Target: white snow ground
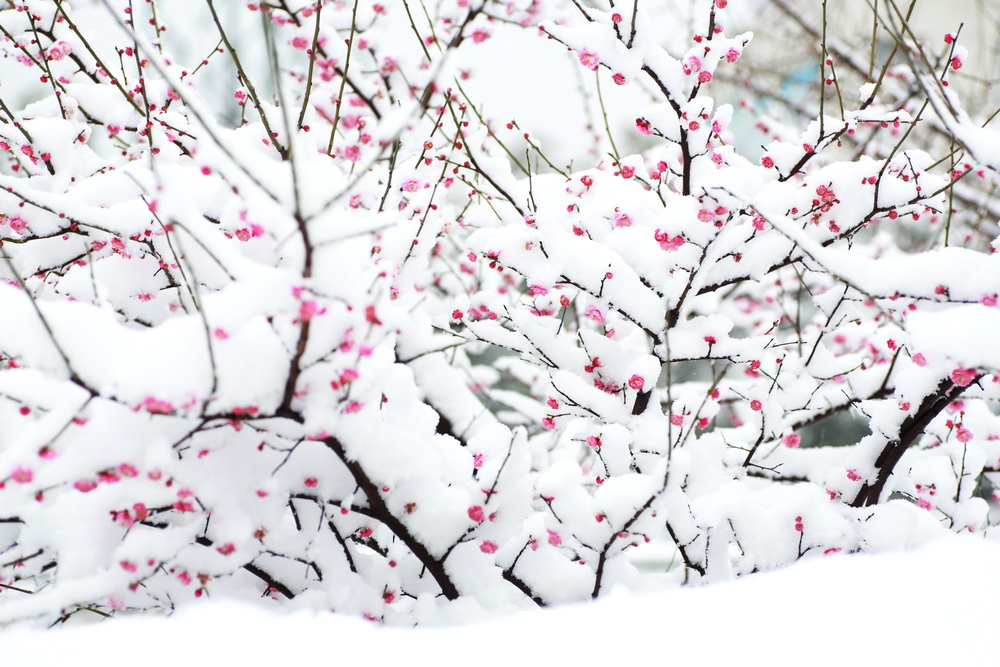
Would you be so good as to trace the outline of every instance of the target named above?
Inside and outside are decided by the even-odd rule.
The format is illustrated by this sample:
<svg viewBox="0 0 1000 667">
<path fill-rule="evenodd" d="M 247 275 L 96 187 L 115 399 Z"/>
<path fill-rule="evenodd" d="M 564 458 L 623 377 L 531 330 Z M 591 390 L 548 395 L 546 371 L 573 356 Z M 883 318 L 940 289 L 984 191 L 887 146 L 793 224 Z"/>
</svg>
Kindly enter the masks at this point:
<svg viewBox="0 0 1000 667">
<path fill-rule="evenodd" d="M 828 557 L 737 581 L 646 596 L 622 593 L 597 602 L 511 615 L 464 625 L 414 630 L 382 627 L 360 619 L 300 612 L 281 614 L 234 602 L 214 601 L 185 608 L 172 617 L 134 617 L 49 631 L 8 630 L 0 633 L 0 663 L 6 667 L 91 666 L 221 666 L 393 664 L 448 666 L 543 665 L 685 664 L 690 665 L 963 665 L 998 664 L 1000 649 L 996 641 L 1000 610 L 1000 545 L 969 536 L 937 541 L 910 553 Z"/>
</svg>

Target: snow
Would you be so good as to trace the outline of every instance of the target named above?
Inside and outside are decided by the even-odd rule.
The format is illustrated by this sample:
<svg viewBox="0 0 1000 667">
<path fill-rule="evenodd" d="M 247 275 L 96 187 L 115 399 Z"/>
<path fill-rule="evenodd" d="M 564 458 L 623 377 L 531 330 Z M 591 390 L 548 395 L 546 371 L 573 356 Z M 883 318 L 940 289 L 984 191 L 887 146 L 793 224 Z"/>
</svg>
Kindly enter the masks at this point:
<svg viewBox="0 0 1000 667">
<path fill-rule="evenodd" d="M 414 665 L 615 664 L 624 659 L 707 665 L 778 665 L 903 664 L 911 660 L 926 664 L 976 665 L 995 652 L 994 630 L 1000 619 L 1000 608 L 991 602 L 1000 591 L 1000 546 L 970 537 L 955 537 L 934 542 L 914 552 L 855 556 L 834 555 L 732 582 L 655 594 L 614 593 L 598 601 L 514 614 L 458 625 L 412 629 L 388 628 L 355 618 L 302 611 L 292 613 L 268 612 L 249 603 L 219 600 L 184 607 L 172 618 L 145 616 L 46 631 L 14 630 L 0 636 L 5 664 L 61 665 L 76 664 L 171 666 L 184 663 L 245 665 L 310 664 L 321 661 L 351 664 L 404 659 Z"/>
</svg>

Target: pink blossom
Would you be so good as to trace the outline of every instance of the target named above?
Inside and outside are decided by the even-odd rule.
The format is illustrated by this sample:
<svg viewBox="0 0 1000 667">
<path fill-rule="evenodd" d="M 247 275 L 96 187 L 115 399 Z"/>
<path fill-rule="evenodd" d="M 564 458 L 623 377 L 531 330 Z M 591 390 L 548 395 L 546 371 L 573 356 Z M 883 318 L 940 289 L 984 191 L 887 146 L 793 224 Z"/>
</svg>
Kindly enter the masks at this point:
<svg viewBox="0 0 1000 667">
<path fill-rule="evenodd" d="M 21 484 L 25 484 L 31 482 L 33 478 L 33 472 L 30 468 L 25 468 L 19 465 L 20 466 L 15 467 L 11 475 L 14 481 Z"/>
<path fill-rule="evenodd" d="M 761 163 L 765 168 L 769 169 L 773 168 L 775 164 L 773 159 L 769 156 L 763 156 L 761 159 Z"/>
<path fill-rule="evenodd" d="M 408 179 L 402 183 L 400 187 L 403 191 L 410 192 L 415 192 L 419 189 L 420 185 L 419 181 L 412 179 Z"/>
<path fill-rule="evenodd" d="M 920 367 L 923 367 L 927 365 L 926 359 L 922 353 L 917 353 L 912 356 L 912 359 L 915 364 Z"/>
<path fill-rule="evenodd" d="M 536 285 L 531 285 L 529 289 L 532 295 L 543 296 L 547 294 L 548 290 L 544 287 L 540 285 L 534 284 Z"/>
<path fill-rule="evenodd" d="M 52 61 L 59 61 L 64 57 L 72 53 L 72 46 L 68 43 L 64 41 L 61 41 L 56 44 L 52 45 L 47 52 L 46 59 Z"/>
<path fill-rule="evenodd" d="M 654 237 L 660 245 L 661 249 L 672 252 L 676 250 L 685 243 L 685 239 L 679 235 L 670 238 L 667 233 L 657 229 L 654 233 Z"/>
<path fill-rule="evenodd" d="M 974 437 L 973 433 L 969 430 L 963 427 L 959 427 L 956 431 L 956 439 L 960 442 L 965 443 L 973 439 Z"/>
<path fill-rule="evenodd" d="M 917 506 L 923 509 L 928 510 L 932 509 L 932 505 L 929 500 L 923 498 L 917 499 Z"/>
<path fill-rule="evenodd" d="M 551 530 L 547 530 L 548 536 L 548 544 L 555 546 L 560 546 L 562 543 L 561 537 L 556 532 Z"/>
<path fill-rule="evenodd" d="M 593 71 L 597 70 L 599 63 L 599 58 L 597 54 L 585 48 L 578 53 L 579 62 L 584 66 Z"/>
<path fill-rule="evenodd" d="M 604 320 L 604 315 L 599 309 L 592 305 L 589 305 L 586 310 L 586 316 L 593 321 L 597 323 L 602 323 Z"/>
<path fill-rule="evenodd" d="M 487 540 L 480 545 L 480 550 L 484 553 L 488 554 L 492 554 L 497 551 L 498 547 L 494 542 Z"/>
<path fill-rule="evenodd" d="M 995 307 L 997 304 L 997 295 L 995 294 L 991 295 L 983 294 L 980 299 L 980 303 L 986 306 L 991 307 Z"/>
<path fill-rule="evenodd" d="M 701 83 L 707 83 L 711 81 L 713 77 L 712 73 L 705 71 L 701 71 L 698 76 L 698 81 Z M 697 129 L 696 127 L 691 129 Z"/>
<path fill-rule="evenodd" d="M 153 414 L 172 414 L 175 410 L 173 405 L 169 402 L 158 399 L 152 396 L 149 396 L 142 402 L 141 407 Z"/>
<path fill-rule="evenodd" d="M 762 409 L 762 405 L 761 401 L 755 399 L 750 402 L 750 406 L 751 410 L 755 411 L 759 411 Z"/>
<path fill-rule="evenodd" d="M 344 410 L 344 412 L 349 414 L 358 412 L 363 408 L 363 404 L 358 401 L 352 401 L 347 404 Z"/>
<path fill-rule="evenodd" d="M 348 145 L 343 150 L 343 154 L 344 158 L 352 162 L 356 162 L 360 156 L 360 150 L 359 146 L 355 145 Z"/>
<path fill-rule="evenodd" d="M 81 492 L 86 493 L 96 488 L 97 488 L 97 483 L 92 480 L 79 480 L 74 483 L 74 488 Z"/>
<path fill-rule="evenodd" d="M 683 423 L 683 415 L 675 414 L 670 417 L 670 421 L 672 425 L 677 426 L 681 426 Z"/>
<path fill-rule="evenodd" d="M 950 376 L 955 385 L 965 387 L 972 383 L 976 376 L 976 371 L 972 369 L 968 369 L 960 367 L 953 370 Z"/>
<path fill-rule="evenodd" d="M 629 387 L 636 391 L 642 390 L 644 386 L 644 378 L 638 375 L 633 374 L 628 381 Z"/>
<path fill-rule="evenodd" d="M 541 421 L 542 426 L 546 429 L 551 430 L 555 429 L 555 424 L 553 418 L 550 416 L 545 416 Z"/>
<path fill-rule="evenodd" d="M 477 505 L 469 507 L 467 511 L 469 518 L 478 523 L 485 521 L 485 516 L 483 508 Z"/>
<path fill-rule="evenodd" d="M 490 34 L 485 30 L 481 28 L 478 28 L 472 32 L 472 38 L 475 43 L 481 43 L 490 37 Z"/>
<path fill-rule="evenodd" d="M 546 402 L 547 405 L 552 409 L 558 409 L 559 405 L 557 401 L 553 397 L 549 397 Z"/>
<path fill-rule="evenodd" d="M 857 470 L 852 468 L 847 470 L 847 477 L 852 481 L 860 481 L 861 477 Z"/>
<path fill-rule="evenodd" d="M 585 439 L 587 443 L 590 447 L 597 448 L 603 445 L 600 437 L 594 436 L 589 436 Z"/>
<path fill-rule="evenodd" d="M 730 48 L 726 55 L 726 59 L 728 63 L 734 63 L 740 58 L 741 52 L 735 48 Z"/>
<path fill-rule="evenodd" d="M 322 314 L 326 312 L 326 309 L 320 309 L 315 299 L 301 302 L 299 310 L 299 319 L 304 322 L 310 321 L 314 316 Z"/>
<path fill-rule="evenodd" d="M 792 433 L 787 435 L 782 439 L 782 443 L 789 448 L 798 448 L 801 442 L 801 438 L 798 434 Z"/>
<path fill-rule="evenodd" d="M 699 72 L 701 70 L 702 66 L 701 60 L 697 57 L 692 55 L 685 60 L 683 67 L 685 74 L 690 74 Z"/>
<path fill-rule="evenodd" d="M 626 213 L 616 213 L 614 216 L 615 227 L 628 227 L 632 225 L 633 221 L 631 217 Z"/>
<path fill-rule="evenodd" d="M 626 84 L 626 79 L 624 75 L 620 73 L 616 73 L 612 75 L 612 79 L 615 84 L 620 86 Z"/>
</svg>

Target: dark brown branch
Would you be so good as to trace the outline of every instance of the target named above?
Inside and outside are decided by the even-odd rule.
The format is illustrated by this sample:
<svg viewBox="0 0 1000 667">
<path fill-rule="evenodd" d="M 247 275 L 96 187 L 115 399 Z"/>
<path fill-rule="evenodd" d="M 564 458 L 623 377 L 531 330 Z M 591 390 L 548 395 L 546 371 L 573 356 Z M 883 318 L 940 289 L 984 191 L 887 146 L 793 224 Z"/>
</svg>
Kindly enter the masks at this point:
<svg viewBox="0 0 1000 667">
<path fill-rule="evenodd" d="M 873 506 L 879 502 L 882 492 L 896 465 L 905 452 L 924 431 L 929 424 L 952 402 L 963 393 L 965 387 L 957 385 L 949 378 L 944 378 L 933 392 L 927 395 L 912 415 L 908 416 L 900 427 L 898 437 L 888 442 L 874 462 L 878 470 L 877 478 L 871 483 L 865 481 L 851 505 L 855 507 Z M 974 382 L 978 382 L 982 375 L 978 375 Z"/>
</svg>

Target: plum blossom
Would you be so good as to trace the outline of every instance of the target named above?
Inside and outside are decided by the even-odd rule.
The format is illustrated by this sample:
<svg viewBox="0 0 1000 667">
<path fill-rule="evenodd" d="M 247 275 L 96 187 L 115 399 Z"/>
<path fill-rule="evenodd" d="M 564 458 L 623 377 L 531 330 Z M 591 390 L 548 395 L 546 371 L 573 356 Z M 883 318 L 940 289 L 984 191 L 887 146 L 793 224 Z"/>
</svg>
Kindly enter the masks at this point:
<svg viewBox="0 0 1000 667">
<path fill-rule="evenodd" d="M 588 318 L 597 323 L 604 323 L 604 315 L 601 310 L 594 306 L 590 304 L 586 309 L 585 313 Z"/>
<path fill-rule="evenodd" d="M 584 66 L 593 71 L 597 70 L 599 63 L 599 58 L 596 53 L 588 49 L 585 48 L 578 52 L 578 58 L 580 63 Z"/>
<path fill-rule="evenodd" d="M 963 387 L 969 386 L 975 379 L 977 374 L 975 370 L 960 367 L 953 370 L 950 376 L 955 385 Z"/>
</svg>

